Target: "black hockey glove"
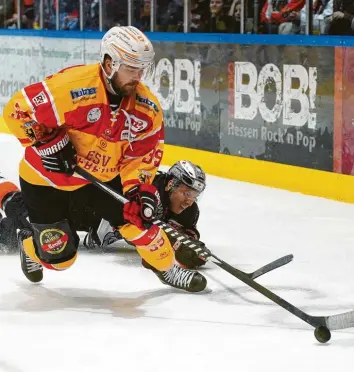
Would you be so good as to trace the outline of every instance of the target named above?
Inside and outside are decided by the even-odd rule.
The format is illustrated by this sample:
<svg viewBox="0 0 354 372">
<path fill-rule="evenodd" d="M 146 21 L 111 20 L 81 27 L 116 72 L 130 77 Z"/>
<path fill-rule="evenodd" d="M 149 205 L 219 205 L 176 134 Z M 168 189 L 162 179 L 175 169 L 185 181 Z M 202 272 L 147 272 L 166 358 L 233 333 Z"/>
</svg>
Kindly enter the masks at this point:
<svg viewBox="0 0 354 372">
<path fill-rule="evenodd" d="M 175 252 L 175 257 L 178 262 L 183 266 L 188 269 L 196 269 L 204 265 L 205 265 L 206 261 L 205 259 L 200 258 L 194 250 L 185 246 L 182 243 L 181 245 Z"/>
<path fill-rule="evenodd" d="M 5 211 L 6 217 L 14 219 L 23 219 L 27 217 L 28 215 L 23 199 L 22 194 L 20 191 L 15 191 L 7 194 L 3 199 L 3 210 Z"/>
<path fill-rule="evenodd" d="M 50 172 L 63 173 L 70 175 L 74 174 L 74 168 L 76 164 L 76 151 L 71 142 L 69 137 L 64 128 L 60 128 L 56 136 L 49 141 L 45 143 L 39 143 L 35 145 L 36 149 L 40 156 L 42 161 L 43 166 L 46 170 Z"/>
</svg>

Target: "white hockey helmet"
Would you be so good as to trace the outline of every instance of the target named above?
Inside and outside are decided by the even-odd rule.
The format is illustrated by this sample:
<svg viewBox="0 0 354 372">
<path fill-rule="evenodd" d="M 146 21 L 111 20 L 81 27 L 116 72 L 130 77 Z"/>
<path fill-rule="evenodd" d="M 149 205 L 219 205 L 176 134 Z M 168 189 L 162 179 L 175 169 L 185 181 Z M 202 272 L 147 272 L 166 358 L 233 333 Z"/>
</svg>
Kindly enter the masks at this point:
<svg viewBox="0 0 354 372">
<path fill-rule="evenodd" d="M 154 60 L 155 54 L 151 41 L 139 30 L 132 26 L 116 27 L 111 28 L 102 38 L 100 52 L 100 61 L 104 73 L 108 79 L 112 79 L 114 73 L 118 71 L 121 65 L 126 65 L 143 70 L 143 79 L 149 79 L 153 74 L 155 65 Z M 109 77 L 103 69 L 104 56 L 107 55 L 112 59 L 112 71 Z"/>
</svg>

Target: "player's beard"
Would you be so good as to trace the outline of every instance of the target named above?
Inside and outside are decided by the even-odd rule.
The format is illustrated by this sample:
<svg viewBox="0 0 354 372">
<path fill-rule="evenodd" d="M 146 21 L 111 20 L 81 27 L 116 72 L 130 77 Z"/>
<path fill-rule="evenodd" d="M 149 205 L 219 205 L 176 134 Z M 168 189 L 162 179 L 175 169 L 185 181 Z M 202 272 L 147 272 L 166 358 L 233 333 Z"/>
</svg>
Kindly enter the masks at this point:
<svg viewBox="0 0 354 372">
<path fill-rule="evenodd" d="M 130 83 L 126 84 L 120 88 L 123 96 L 131 96 L 135 94 L 138 83 L 137 82 L 135 83 Z"/>
</svg>

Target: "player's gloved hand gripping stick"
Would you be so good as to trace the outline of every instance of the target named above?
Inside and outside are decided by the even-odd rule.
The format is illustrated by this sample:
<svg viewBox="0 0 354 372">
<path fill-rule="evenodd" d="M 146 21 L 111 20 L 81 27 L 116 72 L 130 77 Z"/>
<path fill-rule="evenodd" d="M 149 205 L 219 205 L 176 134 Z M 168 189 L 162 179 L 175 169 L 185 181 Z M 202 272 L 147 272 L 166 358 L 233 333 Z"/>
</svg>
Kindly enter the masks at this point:
<svg viewBox="0 0 354 372">
<path fill-rule="evenodd" d="M 201 242 L 192 239 L 177 231 L 172 227 L 162 221 L 156 220 L 153 223 L 163 229 L 168 236 L 195 251 L 199 257 L 212 262 L 243 282 L 272 301 L 302 320 L 314 327 L 315 327 L 315 336 L 318 341 L 323 343 L 328 341 L 331 337 L 330 330 L 342 329 L 354 327 L 354 311 L 347 312 L 328 316 L 311 316 L 285 300 L 258 283 L 254 281 L 254 279 L 276 268 L 284 265 L 292 260 L 292 255 L 285 256 L 266 265 L 252 273 L 247 273 L 235 268 L 216 256 Z M 99 180 L 95 177 L 76 165 L 75 172 L 79 175 L 124 204 L 128 202 L 128 200 L 104 183 Z"/>
</svg>

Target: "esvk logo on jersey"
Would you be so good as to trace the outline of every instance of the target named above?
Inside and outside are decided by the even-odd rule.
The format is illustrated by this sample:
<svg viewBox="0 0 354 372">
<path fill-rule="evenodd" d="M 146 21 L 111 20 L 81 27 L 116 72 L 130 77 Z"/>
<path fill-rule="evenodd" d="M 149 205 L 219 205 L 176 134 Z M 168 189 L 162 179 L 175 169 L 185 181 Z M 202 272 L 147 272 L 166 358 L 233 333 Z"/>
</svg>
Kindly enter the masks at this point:
<svg viewBox="0 0 354 372">
<path fill-rule="evenodd" d="M 201 64 L 199 60 L 192 61 L 188 59 L 175 59 L 171 62 L 168 58 L 161 58 L 156 66 L 154 76 L 148 81 L 146 83 L 157 97 L 163 110 L 168 110 L 172 109 L 178 113 L 193 113 L 200 116 L 200 76 Z"/>
<path fill-rule="evenodd" d="M 148 122 L 132 114 L 130 114 L 131 126 L 131 130 L 134 132 L 140 132 L 146 129 L 148 125 Z"/>
<path fill-rule="evenodd" d="M 123 127 L 127 129 L 122 130 L 121 135 L 121 140 L 132 140 L 138 135 L 136 134 L 143 131 L 149 126 L 149 122 L 140 118 L 133 114 L 130 114 L 126 113 L 127 116 Z"/>
<path fill-rule="evenodd" d="M 316 129 L 316 120 L 315 103 L 317 84 L 317 67 L 312 67 L 306 68 L 301 65 L 292 65 L 284 64 L 282 73 L 277 66 L 271 63 L 264 65 L 259 72 L 254 64 L 250 62 L 234 62 L 234 88 L 233 107 L 232 117 L 235 119 L 254 120 L 258 111 L 264 121 L 271 123 L 276 122 L 282 114 L 282 123 L 285 125 L 301 127 L 307 123 L 310 129 Z M 271 93 L 267 92 L 271 86 Z M 296 110 L 293 108 L 296 104 Z"/>
</svg>

